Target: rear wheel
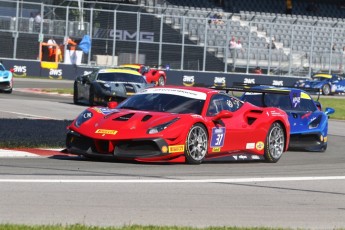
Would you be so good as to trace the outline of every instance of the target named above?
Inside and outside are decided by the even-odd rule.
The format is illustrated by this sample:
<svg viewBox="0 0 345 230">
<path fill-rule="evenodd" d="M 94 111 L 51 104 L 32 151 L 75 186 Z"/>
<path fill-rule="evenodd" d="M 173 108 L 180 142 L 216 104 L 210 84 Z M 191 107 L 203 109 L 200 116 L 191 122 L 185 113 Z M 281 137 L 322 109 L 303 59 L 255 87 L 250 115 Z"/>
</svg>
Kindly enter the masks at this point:
<svg viewBox="0 0 345 230">
<path fill-rule="evenodd" d="M 160 76 L 158 80 L 158 86 L 164 86 L 165 84 L 164 77 L 162 76 Z"/>
<path fill-rule="evenodd" d="M 331 91 L 330 89 L 330 85 L 328 84 L 326 84 L 322 86 L 322 94 L 325 95 L 330 95 Z"/>
<path fill-rule="evenodd" d="M 281 157 L 285 147 L 285 138 L 284 131 L 282 125 L 276 122 L 271 125 L 271 126 L 268 133 L 266 138 L 265 151 L 264 155 L 267 162 L 274 163 L 276 163 L 280 158 Z"/>
<path fill-rule="evenodd" d="M 207 132 L 204 126 L 200 124 L 196 124 L 194 125 L 193 125 L 189 132 L 187 136 L 186 143 L 186 151 L 185 149 L 186 162 L 189 164 L 200 164 L 204 160 L 207 153 L 207 147 L 208 139 Z"/>
</svg>

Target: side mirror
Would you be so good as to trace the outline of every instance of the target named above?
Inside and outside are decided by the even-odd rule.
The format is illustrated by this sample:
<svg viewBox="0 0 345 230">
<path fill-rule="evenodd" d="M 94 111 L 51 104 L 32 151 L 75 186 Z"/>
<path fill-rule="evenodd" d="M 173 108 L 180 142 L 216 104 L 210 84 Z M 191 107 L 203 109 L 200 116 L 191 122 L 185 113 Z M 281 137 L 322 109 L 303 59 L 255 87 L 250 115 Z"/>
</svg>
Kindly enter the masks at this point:
<svg viewBox="0 0 345 230">
<path fill-rule="evenodd" d="M 335 110 L 332 108 L 327 107 L 325 110 L 325 114 L 328 115 L 335 113 Z"/>
<path fill-rule="evenodd" d="M 223 110 L 221 111 L 216 115 L 214 116 L 213 120 L 215 121 L 225 118 L 231 118 L 233 115 L 233 113 L 227 110 Z"/>
<path fill-rule="evenodd" d="M 108 108 L 113 109 L 117 107 L 118 103 L 114 101 L 109 102 L 107 104 Z"/>
</svg>

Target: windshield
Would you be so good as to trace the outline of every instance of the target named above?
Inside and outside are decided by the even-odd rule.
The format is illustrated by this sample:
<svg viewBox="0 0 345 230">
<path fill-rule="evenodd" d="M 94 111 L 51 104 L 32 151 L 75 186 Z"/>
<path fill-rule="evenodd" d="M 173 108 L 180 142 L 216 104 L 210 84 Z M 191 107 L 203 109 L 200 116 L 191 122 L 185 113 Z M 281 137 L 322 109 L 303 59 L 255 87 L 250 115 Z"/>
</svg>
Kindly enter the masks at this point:
<svg viewBox="0 0 345 230">
<path fill-rule="evenodd" d="M 0 65 L 0 71 L 5 71 L 5 69 L 3 65 L 1 63 Z"/>
<path fill-rule="evenodd" d="M 205 100 L 191 98 L 178 95 L 163 94 L 155 93 L 149 94 L 139 94 L 132 96 L 126 100 L 121 103 L 117 108 L 127 108 L 136 110 L 140 110 L 160 112 L 165 112 L 185 114 L 190 113 L 198 114 L 200 115 L 202 111 L 204 104 Z"/>
<path fill-rule="evenodd" d="M 142 83 L 146 83 L 146 81 L 144 78 L 144 77 L 136 75 L 125 73 L 99 73 L 97 77 L 97 80 L 103 81 L 120 82 L 129 82 Z"/>
<path fill-rule="evenodd" d="M 293 107 L 291 102 L 290 95 L 286 94 L 275 94 L 265 93 L 267 94 L 255 93 L 256 94 L 245 93 L 242 97 L 241 99 L 257 106 L 264 107 L 277 107 L 285 111 L 313 111 L 317 110 L 317 108 L 313 101 L 310 99 L 301 98 L 299 106 L 295 107 Z"/>
</svg>

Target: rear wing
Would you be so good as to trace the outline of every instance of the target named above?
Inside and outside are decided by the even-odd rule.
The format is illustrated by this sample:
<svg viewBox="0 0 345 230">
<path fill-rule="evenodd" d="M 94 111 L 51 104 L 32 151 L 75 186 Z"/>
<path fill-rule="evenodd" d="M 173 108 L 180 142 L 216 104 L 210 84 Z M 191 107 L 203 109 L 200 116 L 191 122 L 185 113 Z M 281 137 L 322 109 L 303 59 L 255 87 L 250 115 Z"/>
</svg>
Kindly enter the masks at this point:
<svg viewBox="0 0 345 230">
<path fill-rule="evenodd" d="M 232 87 L 221 87 L 213 86 L 209 88 L 224 91 L 227 93 L 232 92 L 244 92 L 261 93 L 266 94 L 264 93 L 277 94 L 281 94 L 288 95 L 290 94 L 292 90 L 297 90 L 301 91 L 317 93 L 318 96 L 316 101 L 319 101 L 320 95 L 320 91 L 319 89 L 315 89 L 298 87 L 292 87 L 294 88 L 286 87 L 278 87 L 270 85 L 256 84 L 250 84 L 246 83 L 234 82 Z M 261 86 L 264 88 L 259 88 Z"/>
</svg>

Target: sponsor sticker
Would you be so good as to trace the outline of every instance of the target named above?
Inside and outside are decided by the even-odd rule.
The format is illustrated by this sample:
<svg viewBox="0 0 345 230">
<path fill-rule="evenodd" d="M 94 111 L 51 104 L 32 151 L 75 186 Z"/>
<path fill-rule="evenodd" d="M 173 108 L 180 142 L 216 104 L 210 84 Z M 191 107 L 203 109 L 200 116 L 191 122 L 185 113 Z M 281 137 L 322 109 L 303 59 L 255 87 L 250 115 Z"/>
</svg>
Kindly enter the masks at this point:
<svg viewBox="0 0 345 230">
<path fill-rule="evenodd" d="M 261 158 L 257 155 L 253 155 L 252 154 L 251 159 L 255 160 L 259 160 Z"/>
<path fill-rule="evenodd" d="M 256 149 L 259 150 L 259 151 L 264 149 L 264 143 L 261 141 L 260 141 L 256 143 Z"/>
<path fill-rule="evenodd" d="M 101 129 L 97 129 L 95 133 L 102 134 L 117 135 L 115 134 L 119 131 L 115 130 Z"/>
<path fill-rule="evenodd" d="M 221 128 L 215 127 L 213 128 L 212 128 L 211 145 L 212 148 L 221 147 L 224 145 L 225 131 L 225 127 L 219 127 Z"/>
<path fill-rule="evenodd" d="M 254 149 L 255 147 L 255 143 L 247 143 L 246 145 L 246 149 Z"/>
<path fill-rule="evenodd" d="M 172 153 L 179 152 L 183 152 L 184 150 L 184 145 L 172 145 L 174 146 L 169 146 L 169 152 Z"/>
<path fill-rule="evenodd" d="M 212 148 L 212 152 L 220 152 L 221 148 L 219 147 L 215 147 L 217 148 Z"/>
</svg>

